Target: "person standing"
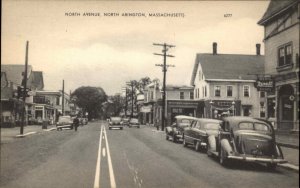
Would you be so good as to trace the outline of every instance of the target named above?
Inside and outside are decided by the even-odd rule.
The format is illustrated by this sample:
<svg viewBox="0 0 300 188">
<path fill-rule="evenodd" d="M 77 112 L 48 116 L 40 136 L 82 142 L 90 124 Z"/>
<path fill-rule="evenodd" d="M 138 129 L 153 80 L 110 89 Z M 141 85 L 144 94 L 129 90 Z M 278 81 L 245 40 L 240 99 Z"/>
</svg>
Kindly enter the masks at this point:
<svg viewBox="0 0 300 188">
<path fill-rule="evenodd" d="M 77 131 L 77 129 L 79 125 L 79 120 L 77 116 L 76 116 L 74 120 L 73 119 L 73 123 L 75 131 Z"/>
</svg>

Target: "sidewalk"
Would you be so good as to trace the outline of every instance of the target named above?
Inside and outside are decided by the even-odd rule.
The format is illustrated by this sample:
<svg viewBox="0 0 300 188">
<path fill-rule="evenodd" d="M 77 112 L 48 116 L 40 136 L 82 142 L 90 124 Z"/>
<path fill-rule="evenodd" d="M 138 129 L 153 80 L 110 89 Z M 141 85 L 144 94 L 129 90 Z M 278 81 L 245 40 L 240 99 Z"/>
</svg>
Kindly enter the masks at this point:
<svg viewBox="0 0 300 188">
<path fill-rule="evenodd" d="M 48 124 L 47 129 L 42 129 L 42 126 L 40 125 L 28 125 L 24 127 L 23 131 L 23 135 L 20 135 L 20 127 L 6 128 L 1 128 L 1 143 L 6 143 L 12 141 L 12 140 L 17 138 L 20 137 L 28 136 L 29 135 L 39 133 L 46 131 L 51 131 L 56 129 L 56 126 L 54 125 L 49 125 Z"/>
<path fill-rule="evenodd" d="M 288 162 L 288 164 L 282 164 L 283 167 L 291 168 L 295 170 L 299 171 L 299 135 L 297 134 L 292 134 L 278 133 L 277 131 L 276 136 L 276 140 L 277 144 L 281 147 L 284 157 Z"/>
</svg>

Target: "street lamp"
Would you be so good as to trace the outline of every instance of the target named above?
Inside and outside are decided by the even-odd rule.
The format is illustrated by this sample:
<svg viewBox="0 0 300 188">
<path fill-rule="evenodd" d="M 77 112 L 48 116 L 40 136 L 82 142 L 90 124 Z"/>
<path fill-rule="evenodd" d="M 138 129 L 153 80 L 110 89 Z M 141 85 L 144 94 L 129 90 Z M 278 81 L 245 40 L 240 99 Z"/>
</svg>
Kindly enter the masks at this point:
<svg viewBox="0 0 300 188">
<path fill-rule="evenodd" d="M 215 103 L 211 100 L 209 103 L 210 103 L 211 117 L 212 119 L 213 117 L 213 112 L 212 105 Z"/>
<path fill-rule="evenodd" d="M 233 116 L 235 116 L 235 101 L 232 102 L 233 110 Z"/>
</svg>

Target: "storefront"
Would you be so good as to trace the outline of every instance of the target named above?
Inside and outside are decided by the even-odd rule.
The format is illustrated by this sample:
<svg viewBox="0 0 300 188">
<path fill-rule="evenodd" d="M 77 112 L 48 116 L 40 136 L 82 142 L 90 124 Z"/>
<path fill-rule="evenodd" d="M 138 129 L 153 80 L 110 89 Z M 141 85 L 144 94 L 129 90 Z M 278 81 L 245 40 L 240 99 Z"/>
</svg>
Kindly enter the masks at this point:
<svg viewBox="0 0 300 188">
<path fill-rule="evenodd" d="M 167 103 L 167 120 L 166 125 L 170 125 L 171 123 L 175 121 L 175 116 L 179 115 L 183 115 L 197 117 L 204 117 L 204 105 L 203 101 L 189 101 L 179 100 L 168 100 Z"/>
<path fill-rule="evenodd" d="M 240 100 L 206 100 L 205 102 L 204 100 L 205 108 L 205 118 L 219 119 L 225 116 L 239 116 L 241 113 L 241 108 L 240 110 L 241 102 Z"/>
</svg>

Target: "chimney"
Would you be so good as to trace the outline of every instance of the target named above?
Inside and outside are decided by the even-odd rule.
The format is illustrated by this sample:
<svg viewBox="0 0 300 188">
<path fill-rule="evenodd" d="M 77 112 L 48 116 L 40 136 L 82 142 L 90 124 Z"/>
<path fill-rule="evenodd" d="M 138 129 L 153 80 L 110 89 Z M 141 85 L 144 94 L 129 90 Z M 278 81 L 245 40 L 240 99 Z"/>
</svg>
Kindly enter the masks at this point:
<svg viewBox="0 0 300 188">
<path fill-rule="evenodd" d="M 260 50 L 261 44 L 256 44 L 256 55 L 261 55 L 260 52 Z"/>
<path fill-rule="evenodd" d="M 217 43 L 215 42 L 213 42 L 213 55 L 217 55 Z"/>
</svg>

